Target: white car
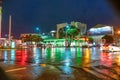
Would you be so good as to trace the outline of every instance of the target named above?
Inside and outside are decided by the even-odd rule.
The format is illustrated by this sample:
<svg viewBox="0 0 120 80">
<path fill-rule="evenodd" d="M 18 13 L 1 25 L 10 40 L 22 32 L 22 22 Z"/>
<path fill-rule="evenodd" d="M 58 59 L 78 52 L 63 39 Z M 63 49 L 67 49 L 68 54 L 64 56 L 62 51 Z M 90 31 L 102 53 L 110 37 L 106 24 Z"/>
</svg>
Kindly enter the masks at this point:
<svg viewBox="0 0 120 80">
<path fill-rule="evenodd" d="M 101 47 L 102 52 L 103 51 L 112 52 L 116 52 L 120 51 L 120 47 L 111 45 L 104 45 L 102 46 Z"/>
<path fill-rule="evenodd" d="M 111 51 L 120 51 L 120 47 L 116 46 L 111 46 L 110 44 L 109 49 Z"/>
</svg>

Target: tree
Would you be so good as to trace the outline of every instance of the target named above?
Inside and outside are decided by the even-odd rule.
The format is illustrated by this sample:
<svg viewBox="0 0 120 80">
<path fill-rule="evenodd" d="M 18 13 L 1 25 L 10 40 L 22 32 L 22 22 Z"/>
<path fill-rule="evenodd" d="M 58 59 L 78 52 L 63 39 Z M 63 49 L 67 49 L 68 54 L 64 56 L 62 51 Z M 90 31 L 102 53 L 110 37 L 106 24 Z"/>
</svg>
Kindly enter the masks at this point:
<svg viewBox="0 0 120 80">
<path fill-rule="evenodd" d="M 69 25 L 65 27 L 59 29 L 60 36 L 58 37 L 63 38 L 73 38 L 79 34 L 80 33 L 80 29 L 74 26 Z"/>
<path fill-rule="evenodd" d="M 114 39 L 111 35 L 104 35 L 102 38 L 102 42 L 105 44 L 109 44 L 113 43 Z"/>
<path fill-rule="evenodd" d="M 67 34 L 70 38 L 74 38 L 76 36 L 80 33 L 80 29 L 76 28 L 78 27 L 72 26 L 70 28 L 66 30 Z"/>
<path fill-rule="evenodd" d="M 89 41 L 89 43 L 93 43 L 94 41 L 95 40 L 91 37 L 88 37 Z"/>
<path fill-rule="evenodd" d="M 31 42 L 39 42 L 43 40 L 41 36 L 39 35 L 34 35 L 28 34 L 30 35 L 26 35 L 25 37 L 22 37 L 23 42 L 29 42 L 31 45 Z"/>
<path fill-rule="evenodd" d="M 40 35 L 32 35 L 32 41 L 37 42 L 43 41 L 42 40 L 42 39 Z"/>
</svg>

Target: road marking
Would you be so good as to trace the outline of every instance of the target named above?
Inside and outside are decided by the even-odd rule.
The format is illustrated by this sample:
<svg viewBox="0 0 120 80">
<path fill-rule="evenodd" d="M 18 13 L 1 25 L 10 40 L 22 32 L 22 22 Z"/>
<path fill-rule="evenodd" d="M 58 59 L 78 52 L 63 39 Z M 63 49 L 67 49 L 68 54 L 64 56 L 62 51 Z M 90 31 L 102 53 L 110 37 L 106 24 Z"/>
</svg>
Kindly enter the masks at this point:
<svg viewBox="0 0 120 80">
<path fill-rule="evenodd" d="M 72 60 L 69 59 L 61 61 L 62 62 L 72 62 L 70 61 Z"/>
<path fill-rule="evenodd" d="M 26 69 L 26 67 L 22 67 L 24 68 L 20 68 L 8 70 L 4 71 L 6 72 L 11 72 L 21 70 Z"/>
</svg>

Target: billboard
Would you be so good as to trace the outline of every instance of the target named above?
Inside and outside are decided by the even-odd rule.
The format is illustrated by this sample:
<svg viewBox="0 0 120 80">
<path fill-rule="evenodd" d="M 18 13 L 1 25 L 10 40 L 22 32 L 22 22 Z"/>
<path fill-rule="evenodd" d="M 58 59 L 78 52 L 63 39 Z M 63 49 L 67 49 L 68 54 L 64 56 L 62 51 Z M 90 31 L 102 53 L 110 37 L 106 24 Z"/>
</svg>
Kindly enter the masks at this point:
<svg viewBox="0 0 120 80">
<path fill-rule="evenodd" d="M 91 36 L 98 35 L 102 35 L 111 34 L 112 36 L 113 32 L 113 27 L 109 26 L 104 26 L 106 27 L 93 28 L 92 28 L 88 31 L 88 35 Z"/>
</svg>

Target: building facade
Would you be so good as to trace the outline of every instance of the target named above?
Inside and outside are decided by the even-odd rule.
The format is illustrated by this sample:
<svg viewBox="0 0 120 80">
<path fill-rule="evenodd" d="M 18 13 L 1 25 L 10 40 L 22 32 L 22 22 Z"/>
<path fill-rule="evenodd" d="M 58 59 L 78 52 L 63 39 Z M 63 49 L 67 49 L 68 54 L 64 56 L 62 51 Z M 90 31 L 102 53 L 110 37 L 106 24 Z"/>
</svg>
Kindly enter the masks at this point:
<svg viewBox="0 0 120 80">
<path fill-rule="evenodd" d="M 72 21 L 71 24 L 71 26 L 74 26 L 78 28 L 79 30 L 80 28 L 80 36 L 84 36 L 82 35 L 86 34 L 87 26 L 88 25 L 80 22 L 76 22 Z"/>
<path fill-rule="evenodd" d="M 59 23 L 61 24 L 57 24 L 57 27 L 56 38 L 59 38 L 60 35 L 59 32 L 60 29 L 65 27 L 69 24 L 67 23 Z"/>
<path fill-rule="evenodd" d="M 113 37 L 114 34 L 114 30 L 113 26 L 110 26 L 99 24 L 95 26 L 94 27 L 89 29 L 87 33 L 88 36 L 93 38 L 96 43 L 101 44 L 101 38 L 105 35 L 112 35 Z"/>
<path fill-rule="evenodd" d="M 84 36 L 82 35 L 86 34 L 87 26 L 86 24 L 80 22 L 76 22 L 72 21 L 70 24 L 66 23 L 57 24 L 57 33 L 56 31 L 57 35 L 56 33 L 56 38 L 60 38 L 60 34 L 61 35 L 59 31 L 61 31 L 59 30 L 70 25 L 71 26 L 73 26 L 79 29 L 80 29 L 79 37 L 80 36 Z"/>
<path fill-rule="evenodd" d="M 120 28 L 119 27 L 115 27 L 114 30 L 114 41 L 116 45 L 120 46 Z"/>
</svg>

